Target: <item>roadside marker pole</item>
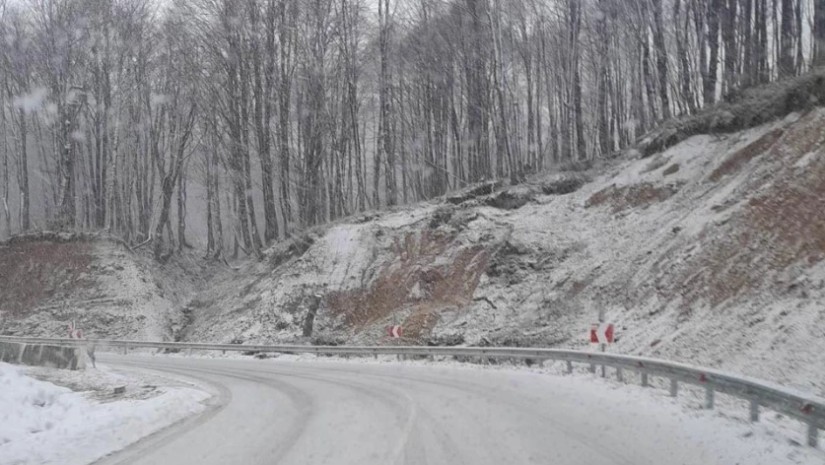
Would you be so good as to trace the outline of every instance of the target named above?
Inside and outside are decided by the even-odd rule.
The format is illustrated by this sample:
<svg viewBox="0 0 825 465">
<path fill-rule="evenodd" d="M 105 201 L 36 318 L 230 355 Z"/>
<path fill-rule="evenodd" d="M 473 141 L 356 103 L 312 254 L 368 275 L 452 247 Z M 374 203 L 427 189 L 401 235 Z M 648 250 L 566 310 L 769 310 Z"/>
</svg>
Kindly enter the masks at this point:
<svg viewBox="0 0 825 465">
<path fill-rule="evenodd" d="M 753 422 L 758 422 L 759 420 L 759 404 L 757 400 L 755 399 L 751 399 L 750 404 L 750 421 Z"/>
<path fill-rule="evenodd" d="M 604 323 L 605 317 L 605 312 L 603 306 L 599 311 L 598 320 L 600 324 Z M 601 377 L 604 378 L 606 377 L 606 366 L 602 364 L 601 369 Z M 600 352 L 606 352 L 606 343 L 602 342 L 600 345 Z"/>
</svg>

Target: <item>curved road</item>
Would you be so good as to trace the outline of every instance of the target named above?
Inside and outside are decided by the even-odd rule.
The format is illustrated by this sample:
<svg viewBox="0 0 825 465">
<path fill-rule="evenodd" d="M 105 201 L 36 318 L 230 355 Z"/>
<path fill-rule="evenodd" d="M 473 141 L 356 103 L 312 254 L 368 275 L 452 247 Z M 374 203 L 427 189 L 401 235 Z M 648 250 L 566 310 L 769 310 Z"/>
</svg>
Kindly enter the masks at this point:
<svg viewBox="0 0 825 465">
<path fill-rule="evenodd" d="M 219 393 L 215 407 L 200 416 L 145 439 L 127 449 L 99 462 L 105 464 L 361 464 L 466 464 L 471 465 L 496 464 L 689 464 L 774 463 L 777 457 L 760 449 L 771 447 L 743 434 L 746 425 L 707 414 L 694 414 L 675 404 L 661 391 L 622 387 L 584 377 L 556 376 L 520 370 L 487 370 L 470 367 L 312 361 L 217 359 L 101 355 L 100 359 L 111 365 L 163 371 L 209 383 Z"/>
</svg>

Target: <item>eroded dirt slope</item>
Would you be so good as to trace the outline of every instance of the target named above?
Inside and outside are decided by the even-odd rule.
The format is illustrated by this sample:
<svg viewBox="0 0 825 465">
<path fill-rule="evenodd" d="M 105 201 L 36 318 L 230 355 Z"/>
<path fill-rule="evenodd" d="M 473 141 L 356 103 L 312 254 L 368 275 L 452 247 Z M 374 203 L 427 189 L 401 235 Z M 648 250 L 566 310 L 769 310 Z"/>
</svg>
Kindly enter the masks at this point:
<svg viewBox="0 0 825 465">
<path fill-rule="evenodd" d="M 73 321 L 89 337 L 165 340 L 173 340 L 176 330 L 186 324 L 181 308 L 194 288 L 199 287 L 198 262 L 184 263 L 178 262 L 160 267 L 147 257 L 131 251 L 121 243 L 97 236 L 54 234 L 37 234 L 18 237 L 0 246 L 0 334 L 66 337 L 68 324 Z"/>
</svg>

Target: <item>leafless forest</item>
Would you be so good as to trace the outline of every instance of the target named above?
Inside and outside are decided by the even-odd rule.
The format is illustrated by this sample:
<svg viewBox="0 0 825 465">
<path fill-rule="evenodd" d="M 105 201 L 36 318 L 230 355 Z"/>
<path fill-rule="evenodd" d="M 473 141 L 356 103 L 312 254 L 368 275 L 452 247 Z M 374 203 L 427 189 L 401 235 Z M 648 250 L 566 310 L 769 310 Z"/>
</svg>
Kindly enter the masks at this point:
<svg viewBox="0 0 825 465">
<path fill-rule="evenodd" d="M 482 180 L 501 179 L 516 183 L 533 173 L 584 164 L 626 147 L 665 118 L 694 113 L 746 87 L 802 73 L 825 59 L 825 0 L 0 0 L 0 237 L 32 230 L 105 230 L 134 245 L 149 244 L 159 260 L 193 243 L 186 224 L 203 223 L 205 253 L 212 257 L 260 254 L 265 245 L 315 225 L 363 211 L 428 199 Z M 199 208 L 193 206 L 193 186 L 198 186 Z"/>
</svg>

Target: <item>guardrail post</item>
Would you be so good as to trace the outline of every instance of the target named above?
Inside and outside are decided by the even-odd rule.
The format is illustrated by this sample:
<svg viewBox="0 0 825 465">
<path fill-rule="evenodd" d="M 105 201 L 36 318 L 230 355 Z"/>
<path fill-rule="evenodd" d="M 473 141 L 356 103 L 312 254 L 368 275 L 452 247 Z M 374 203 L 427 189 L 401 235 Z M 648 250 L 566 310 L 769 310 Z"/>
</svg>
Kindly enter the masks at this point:
<svg viewBox="0 0 825 465">
<path fill-rule="evenodd" d="M 596 370 L 596 366 L 594 364 L 590 364 L 589 371 L 594 374 L 595 374 Z"/>
<path fill-rule="evenodd" d="M 819 433 L 817 425 L 813 421 L 808 424 L 808 429 L 807 442 L 808 446 L 815 448 L 818 447 L 818 437 Z"/>
<path fill-rule="evenodd" d="M 670 384 L 670 396 L 673 397 L 677 397 L 678 393 L 678 381 L 675 379 L 671 379 Z"/>
<path fill-rule="evenodd" d="M 714 408 L 715 390 L 710 386 L 706 386 L 705 393 L 705 409 L 709 410 Z"/>
<path fill-rule="evenodd" d="M 751 399 L 750 402 L 750 421 L 753 422 L 758 422 L 759 420 L 759 403 L 755 399 Z"/>
<path fill-rule="evenodd" d="M 568 374 L 572 374 L 573 372 L 573 366 L 572 362 L 568 360 L 566 363 L 567 368 L 567 372 Z"/>
<path fill-rule="evenodd" d="M 642 372 L 644 373 L 641 373 L 641 383 L 642 387 L 647 387 L 649 386 L 648 375 L 646 372 Z"/>
<path fill-rule="evenodd" d="M 623 371 L 621 367 L 617 367 L 619 368 L 616 368 L 616 375 L 617 379 L 619 382 L 623 382 Z"/>
<path fill-rule="evenodd" d="M 128 347 L 124 346 L 123 349 L 123 355 L 127 355 L 128 349 Z"/>
</svg>

